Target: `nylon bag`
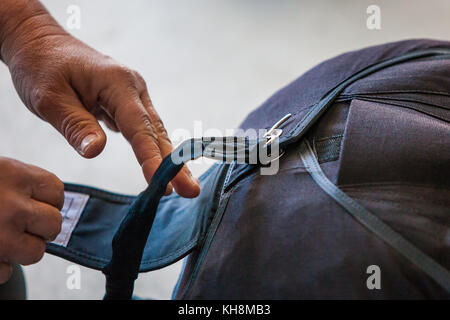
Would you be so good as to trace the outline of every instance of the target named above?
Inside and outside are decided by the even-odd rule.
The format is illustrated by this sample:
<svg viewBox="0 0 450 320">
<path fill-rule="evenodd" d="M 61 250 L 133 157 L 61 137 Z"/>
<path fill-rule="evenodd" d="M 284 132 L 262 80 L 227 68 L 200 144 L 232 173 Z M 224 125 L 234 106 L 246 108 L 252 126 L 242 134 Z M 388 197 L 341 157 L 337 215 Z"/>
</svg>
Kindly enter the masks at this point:
<svg viewBox="0 0 450 320">
<path fill-rule="evenodd" d="M 136 197 L 125 196 L 83 186 L 66 184 L 68 200 L 64 209 L 63 234 L 47 246 L 47 251 L 85 266 L 100 270 L 106 275 L 106 299 L 127 299 L 132 297 L 133 284 L 139 273 L 161 268 L 189 255 L 174 295 L 180 299 L 250 299 L 339 298 L 360 299 L 385 298 L 449 298 L 450 286 L 450 216 L 450 59 L 450 43 L 430 40 L 409 40 L 364 49 L 344 54 L 320 64 L 274 95 L 243 122 L 241 129 L 268 129 L 268 136 L 190 139 L 164 159 L 145 191 Z M 203 156 L 223 161 L 227 155 L 236 161 L 215 165 L 200 178 L 202 191 L 198 199 L 183 199 L 175 195 L 162 198 L 167 184 L 188 160 Z M 261 175 L 259 171 L 273 160 L 249 163 L 251 158 L 259 159 L 262 153 L 272 154 L 279 147 L 279 171 L 273 175 Z M 381 288 L 369 288 L 367 269 L 374 266 L 381 271 Z"/>
</svg>

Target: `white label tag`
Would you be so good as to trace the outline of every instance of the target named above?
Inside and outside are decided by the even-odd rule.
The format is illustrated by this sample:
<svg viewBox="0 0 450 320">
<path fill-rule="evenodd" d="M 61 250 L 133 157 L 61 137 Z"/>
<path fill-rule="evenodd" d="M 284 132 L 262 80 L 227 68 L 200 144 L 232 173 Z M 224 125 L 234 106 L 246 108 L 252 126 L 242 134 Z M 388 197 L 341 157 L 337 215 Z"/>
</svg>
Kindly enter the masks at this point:
<svg viewBox="0 0 450 320">
<path fill-rule="evenodd" d="M 63 208 L 61 212 L 63 218 L 62 222 L 61 231 L 57 237 L 52 243 L 66 247 L 70 239 L 72 233 L 82 213 L 89 198 L 89 195 L 80 193 L 72 192 L 65 192 L 65 200 Z"/>
</svg>

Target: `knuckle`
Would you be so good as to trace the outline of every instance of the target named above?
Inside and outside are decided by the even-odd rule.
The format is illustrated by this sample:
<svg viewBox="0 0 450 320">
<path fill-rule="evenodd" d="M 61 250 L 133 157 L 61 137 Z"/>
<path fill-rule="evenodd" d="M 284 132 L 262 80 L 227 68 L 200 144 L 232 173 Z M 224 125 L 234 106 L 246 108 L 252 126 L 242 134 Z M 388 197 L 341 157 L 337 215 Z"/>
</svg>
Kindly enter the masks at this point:
<svg viewBox="0 0 450 320">
<path fill-rule="evenodd" d="M 50 224 L 49 222 L 49 238 L 48 240 L 52 241 L 57 237 L 61 230 L 62 222 L 62 216 L 59 211 L 57 211 L 52 215 L 51 222 Z"/>
<path fill-rule="evenodd" d="M 161 160 L 161 156 L 156 152 L 152 154 L 141 163 L 141 167 L 147 179 L 150 179 L 152 175 L 153 175 L 155 171 L 154 167 L 154 165 L 160 163 L 162 159 Z"/>
<path fill-rule="evenodd" d="M 136 75 L 134 71 L 122 65 L 118 65 L 115 70 L 117 74 L 121 79 L 121 80 L 133 85 L 135 84 L 137 80 Z"/>
<path fill-rule="evenodd" d="M 58 210 L 62 210 L 64 205 L 65 199 L 64 189 L 64 185 L 60 180 L 57 187 L 57 190 L 55 191 L 56 199 L 56 207 Z"/>
<path fill-rule="evenodd" d="M 137 83 L 140 85 L 141 89 L 145 89 L 146 87 L 146 82 L 143 77 L 139 72 L 135 71 L 134 72 L 134 73 Z"/>
<path fill-rule="evenodd" d="M 143 77 L 136 71 L 129 68 L 123 65 L 115 65 L 113 68 L 113 72 L 114 74 L 120 81 L 124 86 L 132 90 L 137 90 L 139 91 L 145 88 L 145 81 Z"/>
<path fill-rule="evenodd" d="M 34 264 L 40 261 L 42 258 L 45 252 L 46 244 L 45 246 L 45 241 L 40 239 L 36 241 L 28 248 L 29 251 L 25 257 L 24 256 L 24 260 L 21 264 L 26 265 Z"/>
<path fill-rule="evenodd" d="M 147 136 L 149 137 L 157 143 L 158 139 L 158 134 L 155 128 L 152 123 L 148 118 L 146 122 L 145 122 L 147 130 L 143 130 L 142 133 L 143 136 Z"/>
<path fill-rule="evenodd" d="M 153 141 L 152 146 L 153 144 L 158 145 L 158 134 L 150 119 L 149 115 L 144 112 L 139 113 L 135 119 L 142 125 L 130 135 L 130 142 L 132 146 L 145 145 L 149 142 L 149 139 Z"/>
<path fill-rule="evenodd" d="M 135 131 L 132 140 L 138 140 L 150 138 L 154 140 L 156 142 L 158 139 L 158 133 L 149 115 L 145 112 L 141 110 L 139 110 L 134 119 L 135 119 L 137 123 L 141 124 L 140 128 Z"/>
<path fill-rule="evenodd" d="M 56 189 L 57 188 L 61 187 L 61 182 L 59 178 L 54 174 L 44 169 L 41 169 L 43 173 L 43 175 L 42 179 L 45 181 L 46 185 L 51 186 Z"/>
<path fill-rule="evenodd" d="M 39 170 L 39 178 L 45 186 L 50 187 L 53 189 L 60 187 L 60 179 L 54 174 L 42 168 L 38 167 L 36 167 L 36 170 Z"/>
<path fill-rule="evenodd" d="M 49 178 L 48 176 L 49 181 L 49 185 L 59 206 L 58 209 L 61 210 L 64 203 L 64 184 L 57 176 L 52 173 L 49 173 Z"/>
<path fill-rule="evenodd" d="M 55 192 L 59 197 L 62 200 L 64 200 L 64 184 L 56 175 L 52 174 L 52 178 L 54 182 Z"/>
<path fill-rule="evenodd" d="M 156 132 L 164 138 L 165 137 L 167 137 L 168 140 L 167 133 L 167 131 L 162 120 L 161 119 L 157 119 L 153 121 L 153 125 L 155 129 Z"/>
<path fill-rule="evenodd" d="M 150 130 L 141 130 L 137 131 L 131 140 L 131 145 L 143 145 L 150 140 L 152 140 L 155 145 L 157 145 L 158 137 L 154 130 L 152 129 L 148 129 Z"/>
<path fill-rule="evenodd" d="M 58 209 L 61 210 L 64 203 L 64 185 L 62 181 L 55 175 L 53 173 L 47 172 L 46 173 L 45 177 L 42 181 L 40 185 L 41 188 L 47 188 L 52 194 L 52 198 L 54 198 Z"/>
<path fill-rule="evenodd" d="M 4 157 L 0 158 L 0 163 L 1 173 L 7 174 L 8 176 L 13 178 L 15 179 L 19 179 L 25 177 L 27 177 L 27 173 L 26 166 L 25 164 L 19 161 L 13 159 L 7 158 L 2 158 Z"/>
</svg>

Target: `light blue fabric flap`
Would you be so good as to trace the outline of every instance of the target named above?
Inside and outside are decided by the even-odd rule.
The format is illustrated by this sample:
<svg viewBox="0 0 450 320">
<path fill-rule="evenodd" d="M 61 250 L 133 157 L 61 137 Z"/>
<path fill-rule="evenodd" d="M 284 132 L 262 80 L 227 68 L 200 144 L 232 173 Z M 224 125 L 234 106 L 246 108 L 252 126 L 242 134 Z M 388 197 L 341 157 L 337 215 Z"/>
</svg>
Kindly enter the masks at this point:
<svg viewBox="0 0 450 320">
<path fill-rule="evenodd" d="M 202 190 L 200 196 L 194 199 L 181 198 L 175 193 L 162 199 L 143 254 L 140 270 L 142 272 L 158 269 L 168 265 L 182 258 L 195 248 L 202 240 L 214 212 L 220 195 L 224 172 L 224 165 L 215 164 L 199 178 Z M 67 228 L 67 242 L 59 241 L 47 244 L 47 252 L 90 268 L 101 270 L 111 259 L 112 249 L 111 245 L 113 237 L 135 197 L 111 193 L 101 190 L 85 186 L 70 184 L 66 184 L 64 189 L 74 197 L 78 194 L 82 197 L 89 196 L 77 218 L 76 211 L 67 204 L 66 209 L 62 211 L 65 216 L 63 224 L 76 223 L 71 230 Z M 70 199 L 66 196 L 66 202 Z"/>
</svg>

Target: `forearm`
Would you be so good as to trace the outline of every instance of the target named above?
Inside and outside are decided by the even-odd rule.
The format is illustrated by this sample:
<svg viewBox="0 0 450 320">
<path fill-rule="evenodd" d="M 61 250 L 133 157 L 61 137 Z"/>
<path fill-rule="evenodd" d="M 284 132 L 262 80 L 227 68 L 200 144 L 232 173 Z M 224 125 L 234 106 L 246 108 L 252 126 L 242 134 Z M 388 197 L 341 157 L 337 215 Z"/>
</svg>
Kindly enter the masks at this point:
<svg viewBox="0 0 450 320">
<path fill-rule="evenodd" d="M 55 20 L 40 2 L 36 0 L 0 0 L 0 57 L 7 65 L 17 51 L 23 50 L 33 41 L 42 37 L 54 35 L 55 36 L 67 34 L 59 24 Z"/>
</svg>

